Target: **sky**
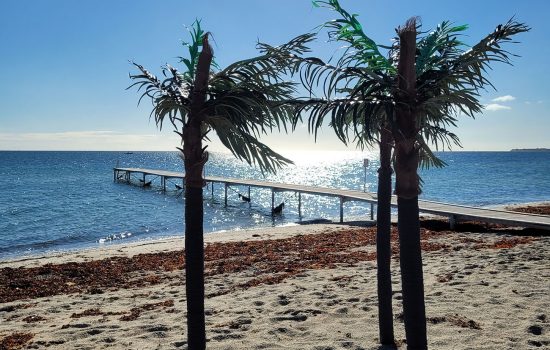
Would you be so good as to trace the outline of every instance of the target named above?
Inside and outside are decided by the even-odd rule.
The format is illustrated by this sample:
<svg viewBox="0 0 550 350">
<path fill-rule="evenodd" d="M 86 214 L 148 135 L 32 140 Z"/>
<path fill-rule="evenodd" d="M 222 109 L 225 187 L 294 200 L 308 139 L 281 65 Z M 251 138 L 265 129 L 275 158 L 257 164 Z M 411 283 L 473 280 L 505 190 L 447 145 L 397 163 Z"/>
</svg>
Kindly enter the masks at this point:
<svg viewBox="0 0 550 350">
<path fill-rule="evenodd" d="M 139 93 L 134 89 L 125 90 L 131 83 L 129 73 L 136 73 L 129 61 L 140 63 L 156 74 L 160 74 L 160 67 L 167 63 L 178 67 L 178 57 L 187 54 L 181 42 L 189 39 L 187 29 L 197 18 L 202 20 L 202 26 L 212 33 L 216 61 L 221 67 L 258 54 L 255 45 L 258 40 L 277 46 L 298 35 L 311 31 L 324 22 L 336 18 L 337 14 L 327 9 L 313 7 L 310 0 L 176 0 L 47 0 L 0 0 L 0 150 L 174 150 L 180 141 L 167 124 L 161 132 L 150 118 L 151 104 L 145 100 L 138 106 Z M 423 30 L 430 30 L 443 20 L 470 25 L 462 41 L 472 45 L 511 17 L 532 27 L 532 31 L 516 36 L 519 43 L 508 45 L 507 50 L 520 56 L 513 58 L 513 66 L 495 63 L 488 77 L 497 89 L 484 91 L 480 100 L 487 108 L 474 119 L 461 117 L 454 132 L 460 137 L 463 147 L 454 150 L 488 151 L 544 147 L 550 148 L 550 69 L 548 64 L 550 33 L 547 16 L 550 11 L 550 2 L 543 0 L 510 1 L 501 0 L 421 1 L 393 0 L 341 0 L 341 5 L 350 12 L 358 14 L 365 32 L 378 43 L 388 45 L 395 34 L 394 29 L 413 16 L 420 16 Z M 322 128 L 316 143 L 305 126 L 299 126 L 295 132 L 288 135 L 277 133 L 261 139 L 276 150 L 356 150 L 352 145 L 348 148 L 338 141 L 329 127 Z M 326 32 L 321 32 L 311 54 L 325 60 L 339 52 L 337 47 L 326 42 Z M 210 149 L 223 150 L 215 139 Z"/>
</svg>

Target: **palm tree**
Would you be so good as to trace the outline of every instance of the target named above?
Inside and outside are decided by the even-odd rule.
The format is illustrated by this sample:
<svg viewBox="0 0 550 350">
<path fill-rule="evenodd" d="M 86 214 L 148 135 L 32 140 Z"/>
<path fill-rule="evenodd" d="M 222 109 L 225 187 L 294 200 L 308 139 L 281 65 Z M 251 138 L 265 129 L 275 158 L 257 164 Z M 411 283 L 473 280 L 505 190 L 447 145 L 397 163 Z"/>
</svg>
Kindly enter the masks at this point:
<svg viewBox="0 0 550 350">
<path fill-rule="evenodd" d="M 178 147 L 184 161 L 185 173 L 185 265 L 187 308 L 188 342 L 189 349 L 204 349 L 206 345 L 204 305 L 203 189 L 204 185 L 203 168 L 208 159 L 207 145 L 203 147 L 203 140 L 208 140 L 209 132 L 214 131 L 220 140 L 238 159 L 259 167 L 262 172 L 274 172 L 283 166 L 292 162 L 259 141 L 258 137 L 272 129 L 285 127 L 293 111 L 288 102 L 295 91 L 295 83 L 282 80 L 281 76 L 288 65 L 280 57 L 264 51 L 260 56 L 236 62 L 221 70 L 212 70 L 213 52 L 208 40 L 209 34 L 203 31 L 197 19 L 192 28 L 191 34 L 192 42 L 184 44 L 188 47 L 189 58 L 180 58 L 186 69 L 183 73 L 169 65 L 162 67 L 163 81 L 138 64 L 134 63 L 141 73 L 129 76 L 136 81 L 130 87 L 136 86 L 143 92 L 140 98 L 149 97 L 153 106 L 151 114 L 160 129 L 167 120 L 171 123 L 176 133 L 181 137 L 182 148 Z M 283 53 L 287 56 L 304 53 L 305 44 L 310 36 L 305 35 L 277 48 L 265 47 Z"/>
<path fill-rule="evenodd" d="M 337 12 L 341 18 L 323 24 L 330 29 L 329 39 L 345 41 L 349 46 L 334 67 L 312 59 L 302 62 L 302 81 L 306 83 L 308 90 L 313 93 L 315 81 L 324 81 L 325 99 L 312 99 L 303 104 L 302 110 L 309 113 L 309 122 L 310 130 L 316 133 L 324 117 L 331 115 L 331 123 L 340 139 L 347 144 L 349 127 L 354 130 L 354 141 L 360 148 L 369 147 L 375 144 L 379 145 L 380 165 L 378 172 L 377 209 L 377 234 L 376 238 L 377 254 L 377 281 L 379 320 L 379 334 L 381 344 L 395 346 L 393 323 L 391 271 L 391 246 L 390 242 L 391 230 L 392 160 L 393 137 L 391 128 L 395 107 L 392 95 L 396 70 L 396 63 L 393 56 L 387 58 L 380 53 L 378 45 L 365 34 L 355 15 L 351 15 L 339 5 L 338 1 L 316 1 L 315 5 L 329 8 Z M 441 166 L 442 162 L 434 157 L 428 157 L 433 165 Z"/>
<path fill-rule="evenodd" d="M 417 170 L 419 163 L 419 153 L 417 149 L 417 116 L 414 110 L 416 91 L 416 73 L 415 66 L 416 44 L 416 18 L 410 18 L 403 27 L 398 29 L 399 43 L 399 56 L 398 65 L 395 122 L 393 133 L 395 144 L 395 169 L 396 173 L 395 192 L 398 204 L 398 227 L 400 247 L 400 262 L 402 281 L 403 310 L 408 349 L 427 349 L 427 337 L 420 238 L 418 199 L 420 192 L 420 185 Z"/>
<path fill-rule="evenodd" d="M 379 46 L 365 35 L 355 15 L 351 15 L 341 8 L 337 0 L 315 1 L 316 6 L 327 7 L 339 13 L 342 18 L 323 24 L 333 30 L 328 34 L 332 39 L 345 41 L 350 45 L 334 67 L 317 58 L 295 59 L 303 83 L 312 94 L 318 85 L 322 85 L 325 98 L 311 98 L 303 102 L 299 111 L 309 113 L 309 129 L 316 134 L 325 117 L 330 116 L 330 122 L 339 138 L 347 144 L 351 132 L 353 139 L 360 147 L 378 142 L 380 146 L 381 167 L 379 173 L 377 231 L 379 315 L 380 319 L 380 341 L 384 344 L 393 344 L 393 330 L 391 304 L 390 256 L 389 252 L 391 172 L 390 164 L 391 142 L 395 139 L 396 194 L 398 198 L 398 224 L 400 243 L 400 255 L 406 335 L 409 349 L 427 349 L 426 328 L 418 214 L 418 198 L 420 183 L 417 171 L 418 166 L 444 166 L 443 162 L 434 155 L 427 144 L 450 149 L 453 144 L 460 146 L 457 136 L 446 129 L 450 126 L 455 126 L 459 112 L 472 117 L 483 109 L 478 99 L 480 91 L 491 85 L 485 75 L 491 61 L 510 63 L 510 54 L 501 48 L 501 44 L 510 41 L 512 36 L 530 30 L 526 25 L 510 20 L 467 51 L 458 37 L 468 26 L 451 26 L 449 22 L 444 22 L 434 31 L 421 38 L 416 38 L 416 23 L 414 19 L 398 30 L 399 36 L 392 47 Z M 380 54 L 379 48 L 388 49 L 388 58 Z"/>
<path fill-rule="evenodd" d="M 469 50 L 464 49 L 464 45 L 457 37 L 467 26 L 452 27 L 448 22 L 444 22 L 434 31 L 417 41 L 417 25 L 415 17 L 407 21 L 404 27 L 398 29 L 399 43 L 399 56 L 396 101 L 396 120 L 393 131 L 396 151 L 395 161 L 396 181 L 396 194 L 398 198 L 398 225 L 400 245 L 400 261 L 402 280 L 404 316 L 406 336 L 408 349 L 427 349 L 426 325 L 421 257 L 418 200 L 420 192 L 420 182 L 417 172 L 421 150 L 426 149 L 424 139 L 430 132 L 417 127 L 425 124 L 439 128 L 435 121 L 446 115 L 456 115 L 461 112 L 472 117 L 483 109 L 478 99 L 480 90 L 492 85 L 485 75 L 492 62 L 502 62 L 510 64 L 510 53 L 501 48 L 502 43 L 510 42 L 512 36 L 531 29 L 524 24 L 509 20 L 505 25 L 498 25 L 494 32 L 488 35 Z M 451 124 L 456 120 L 452 117 Z"/>
</svg>

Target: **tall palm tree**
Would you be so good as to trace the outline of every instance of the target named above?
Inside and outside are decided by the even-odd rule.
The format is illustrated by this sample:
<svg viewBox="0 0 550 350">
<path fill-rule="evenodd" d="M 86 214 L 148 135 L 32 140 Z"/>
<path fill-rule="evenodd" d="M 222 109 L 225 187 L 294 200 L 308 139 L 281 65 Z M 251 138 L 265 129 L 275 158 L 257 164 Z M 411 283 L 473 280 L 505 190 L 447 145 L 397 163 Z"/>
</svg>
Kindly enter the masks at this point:
<svg viewBox="0 0 550 350">
<path fill-rule="evenodd" d="M 502 62 L 510 64 L 510 53 L 501 47 L 502 43 L 511 42 L 511 36 L 531 30 L 524 24 L 509 20 L 506 24 L 497 26 L 494 32 L 488 35 L 470 49 L 466 49 L 464 44 L 457 38 L 468 26 L 452 27 L 448 22 L 444 22 L 434 31 L 422 38 L 418 39 L 416 18 L 410 18 L 404 27 L 398 29 L 399 42 L 398 89 L 395 95 L 396 106 L 396 120 L 394 124 L 393 133 L 396 145 L 395 167 L 396 175 L 396 194 L 398 198 L 398 225 L 400 245 L 400 261 L 402 281 L 405 329 L 408 349 L 427 349 L 426 325 L 421 256 L 418 199 L 420 192 L 420 184 L 417 172 L 421 151 L 426 149 L 423 145 L 433 132 L 418 127 L 426 124 L 431 127 L 440 128 L 442 124 L 435 122 L 443 116 L 453 116 L 448 122 L 454 125 L 456 115 L 461 112 L 472 117 L 483 109 L 478 99 L 480 90 L 492 85 L 485 75 L 492 62 Z"/>
<path fill-rule="evenodd" d="M 209 157 L 202 140 L 208 140 L 209 132 L 214 131 L 220 140 L 238 159 L 259 167 L 262 172 L 274 172 L 282 166 L 293 163 L 258 140 L 259 136 L 274 129 L 285 128 L 294 110 L 289 103 L 295 90 L 295 84 L 281 78 L 288 64 L 281 58 L 303 53 L 306 49 L 304 45 L 310 36 L 305 35 L 277 48 L 265 47 L 260 56 L 236 62 L 221 70 L 213 69 L 213 52 L 208 40 L 209 34 L 203 31 L 198 20 L 192 26 L 191 42 L 186 44 L 189 52 L 189 58 L 181 58 L 185 71 L 181 72 L 169 65 L 162 67 L 163 81 L 138 64 L 134 63 L 141 73 L 129 76 L 136 81 L 130 87 L 136 86 L 143 92 L 140 98 L 149 97 L 153 106 L 151 114 L 160 129 L 167 120 L 181 138 L 182 147 L 178 147 L 184 160 L 185 174 L 185 268 L 187 304 L 188 349 L 204 349 L 206 345 L 204 303 L 203 188 L 205 184 L 203 169 Z M 286 53 L 282 56 L 269 53 L 267 49 Z"/>
<path fill-rule="evenodd" d="M 380 142 L 381 168 L 379 172 L 378 224 L 377 247 L 378 256 L 380 339 L 383 344 L 393 344 L 393 330 L 391 310 L 391 284 L 389 270 L 389 224 L 391 181 L 391 170 L 388 166 L 392 151 L 387 149 L 393 140 L 396 144 L 395 149 L 396 193 L 398 197 L 398 223 L 401 251 L 401 267 L 406 335 L 409 349 L 423 349 L 427 347 L 418 218 L 418 198 L 420 183 L 417 173 L 418 166 L 444 166 L 443 162 L 434 155 L 427 144 L 432 144 L 437 149 L 460 145 L 457 136 L 446 129 L 450 126 L 456 126 L 457 116 L 461 113 L 472 117 L 483 109 L 478 99 L 480 91 L 491 85 L 485 74 L 491 62 L 510 63 L 510 53 L 501 48 L 502 43 L 510 42 L 513 35 L 530 30 L 526 25 L 510 20 L 469 49 L 457 38 L 468 26 L 453 26 L 444 21 L 437 29 L 422 37 L 416 37 L 416 23 L 413 19 L 397 31 L 399 35 L 392 47 L 379 46 L 365 35 L 355 15 L 351 15 L 341 8 L 337 0 L 314 1 L 317 6 L 329 7 L 343 17 L 323 25 L 333 30 L 329 34 L 331 38 L 347 42 L 349 46 L 335 66 L 328 65 L 318 58 L 296 58 L 295 70 L 300 72 L 301 80 L 312 94 L 319 84 L 324 92 L 324 98 L 309 98 L 301 106 L 299 111 L 309 113 L 309 129 L 316 134 L 326 117 L 330 117 L 330 123 L 341 140 L 347 142 L 351 132 L 354 141 L 360 146 Z M 387 58 L 381 54 L 379 48 L 388 50 Z"/>
<path fill-rule="evenodd" d="M 403 27 L 398 28 L 399 44 L 399 54 L 397 78 L 397 86 L 395 120 L 393 131 L 395 143 L 395 168 L 396 174 L 395 189 L 398 205 L 398 227 L 400 247 L 400 262 L 402 282 L 403 310 L 408 349 L 427 349 L 426 322 L 420 237 L 418 198 L 420 191 L 419 177 L 417 173 L 419 162 L 419 153 L 417 149 L 417 116 L 414 109 L 416 93 L 416 75 L 415 64 L 416 42 L 416 18 L 410 18 Z"/>
<path fill-rule="evenodd" d="M 377 234 L 376 238 L 377 254 L 377 281 L 380 342 L 385 345 L 394 345 L 391 272 L 391 246 L 390 242 L 391 230 L 392 158 L 393 143 L 392 124 L 395 113 L 395 104 L 393 96 L 397 64 L 395 55 L 383 56 L 377 44 L 365 34 L 355 15 L 350 14 L 339 5 L 338 1 L 315 1 L 314 5 L 330 8 L 339 14 L 341 18 L 326 23 L 322 26 L 329 28 L 329 39 L 336 41 L 343 41 L 350 45 L 334 66 L 324 64 L 321 60 L 306 59 L 300 62 L 302 78 L 310 92 L 314 91 L 316 82 L 322 81 L 325 99 L 311 99 L 302 105 L 302 109 L 309 114 L 309 129 L 314 132 L 322 125 L 323 118 L 330 115 L 332 124 L 338 136 L 344 143 L 348 144 L 348 127 L 355 135 L 353 140 L 359 148 L 370 147 L 378 143 L 380 162 L 378 173 L 377 204 Z M 423 165 L 444 166 L 443 162 L 436 157 L 429 150 L 423 153 Z M 445 139 L 459 141 L 453 134 L 448 132 L 439 136 Z"/>
</svg>

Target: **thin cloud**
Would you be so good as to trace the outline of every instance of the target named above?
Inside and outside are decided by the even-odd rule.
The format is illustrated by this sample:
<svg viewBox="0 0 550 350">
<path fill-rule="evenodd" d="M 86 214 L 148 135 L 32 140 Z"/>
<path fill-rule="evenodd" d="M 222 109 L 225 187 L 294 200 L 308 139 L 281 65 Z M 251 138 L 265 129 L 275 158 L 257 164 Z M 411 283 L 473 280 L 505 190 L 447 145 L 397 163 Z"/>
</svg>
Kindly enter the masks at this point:
<svg viewBox="0 0 550 350">
<path fill-rule="evenodd" d="M 159 150 L 174 149 L 177 144 L 177 140 L 173 140 L 174 136 L 166 137 L 162 135 L 146 134 L 128 134 L 112 131 L 68 131 L 66 132 L 24 133 L 0 133 L 0 149 L 10 150 L 121 150 Z"/>
<path fill-rule="evenodd" d="M 510 95 L 504 95 L 506 96 L 502 96 L 492 99 L 492 102 L 507 102 L 514 101 L 516 98 L 514 96 Z"/>
<path fill-rule="evenodd" d="M 494 111 L 507 110 L 511 110 L 512 108 L 508 106 L 503 105 L 496 103 L 492 103 L 485 106 L 484 109 L 488 111 Z"/>
</svg>

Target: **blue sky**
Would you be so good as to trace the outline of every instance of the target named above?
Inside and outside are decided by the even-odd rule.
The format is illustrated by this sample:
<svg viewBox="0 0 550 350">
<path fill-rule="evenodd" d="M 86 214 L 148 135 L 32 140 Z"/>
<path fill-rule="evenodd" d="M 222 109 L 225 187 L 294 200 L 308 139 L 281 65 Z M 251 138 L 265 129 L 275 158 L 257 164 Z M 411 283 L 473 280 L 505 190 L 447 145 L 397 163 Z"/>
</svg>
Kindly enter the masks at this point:
<svg viewBox="0 0 550 350">
<path fill-rule="evenodd" d="M 312 7 L 310 0 L 236 0 L 232 1 L 214 0 L 193 1 L 185 0 L 117 0 L 56 0 L 40 1 L 2 0 L 0 7 L 0 150 L 173 150 L 178 143 L 178 138 L 167 129 L 160 132 L 148 119 L 150 104 L 146 101 L 137 107 L 138 93 L 134 90 L 124 90 L 131 83 L 128 74 L 134 70 L 127 60 L 133 60 L 158 73 L 160 66 L 166 63 L 177 65 L 177 57 L 186 54 L 180 42 L 189 38 L 186 29 L 197 18 L 202 18 L 203 27 L 213 33 L 216 59 L 220 66 L 256 55 L 255 44 L 258 40 L 272 44 L 280 44 L 335 17 L 334 13 L 326 9 Z M 489 77 L 498 90 L 489 90 L 483 93 L 481 101 L 488 108 L 474 120 L 461 118 L 456 133 L 460 136 L 465 150 L 505 150 L 522 147 L 550 147 L 550 96 L 548 59 L 550 55 L 548 15 L 550 3 L 544 0 L 516 1 L 471 0 L 453 1 L 423 1 L 341 0 L 341 5 L 350 12 L 357 13 L 366 33 L 380 44 L 389 44 L 395 28 L 412 16 L 421 16 L 424 31 L 433 28 L 444 19 L 470 26 L 464 41 L 473 44 L 512 16 L 532 27 L 532 31 L 517 37 L 520 43 L 507 46 L 510 51 L 522 55 L 513 59 L 514 66 L 496 64 Z M 322 131 L 316 144 L 303 127 L 299 127 L 295 134 L 266 136 L 265 140 L 269 145 L 284 152 L 289 149 L 345 150 L 328 127 Z M 323 34 L 315 45 L 313 55 L 326 59 L 334 53 L 335 47 L 324 42 L 327 37 Z M 216 142 L 211 148 L 220 149 Z"/>
</svg>

